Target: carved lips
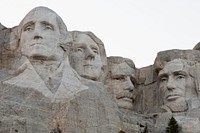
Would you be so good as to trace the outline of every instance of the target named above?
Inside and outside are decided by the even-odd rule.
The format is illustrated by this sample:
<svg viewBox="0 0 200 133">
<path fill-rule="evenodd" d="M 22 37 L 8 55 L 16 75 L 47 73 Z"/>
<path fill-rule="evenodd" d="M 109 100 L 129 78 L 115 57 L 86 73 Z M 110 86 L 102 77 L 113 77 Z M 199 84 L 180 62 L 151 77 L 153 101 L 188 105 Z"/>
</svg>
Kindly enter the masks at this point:
<svg viewBox="0 0 200 133">
<path fill-rule="evenodd" d="M 166 98 L 168 99 L 166 100 L 172 101 L 177 99 L 182 96 L 179 94 L 173 93 L 175 94 L 168 94 Z"/>
<path fill-rule="evenodd" d="M 85 67 L 91 67 L 95 66 L 95 63 L 93 62 L 86 62 L 82 65 Z"/>
<path fill-rule="evenodd" d="M 35 43 L 31 44 L 31 46 L 38 45 L 44 45 L 41 43 Z"/>
<path fill-rule="evenodd" d="M 131 102 L 132 104 L 133 100 L 133 96 L 132 93 L 126 92 L 122 92 L 124 93 L 120 93 L 116 95 L 116 99 L 123 99 L 124 101 Z"/>
<path fill-rule="evenodd" d="M 90 64 L 84 64 L 86 65 L 82 65 L 85 66 L 94 66 Z"/>
</svg>

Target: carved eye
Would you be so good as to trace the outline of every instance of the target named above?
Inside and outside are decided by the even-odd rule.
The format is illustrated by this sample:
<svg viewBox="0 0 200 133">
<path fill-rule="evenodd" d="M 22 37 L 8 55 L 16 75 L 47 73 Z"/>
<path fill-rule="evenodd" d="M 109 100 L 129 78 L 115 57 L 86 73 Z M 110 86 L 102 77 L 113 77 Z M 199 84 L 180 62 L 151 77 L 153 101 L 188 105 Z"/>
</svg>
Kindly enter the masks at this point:
<svg viewBox="0 0 200 133">
<path fill-rule="evenodd" d="M 24 31 L 32 31 L 33 29 L 33 27 L 32 26 L 28 26 L 24 28 Z"/>
<path fill-rule="evenodd" d="M 76 51 L 81 52 L 83 52 L 83 48 L 77 48 Z"/>
<path fill-rule="evenodd" d="M 162 82 L 164 82 L 168 80 L 168 78 L 166 77 L 161 77 L 160 80 Z"/>
<path fill-rule="evenodd" d="M 47 30 L 54 30 L 52 25 L 48 24 L 45 23 L 44 25 L 44 29 Z"/>
<path fill-rule="evenodd" d="M 45 29 L 49 30 L 53 30 L 53 27 L 50 25 L 46 24 L 45 27 Z"/>
<path fill-rule="evenodd" d="M 94 53 L 99 54 L 98 49 L 92 48 L 94 49 L 92 49 Z"/>
<path fill-rule="evenodd" d="M 185 77 L 185 75 L 180 75 L 182 74 L 178 75 L 177 75 L 176 79 L 184 79 Z"/>
<path fill-rule="evenodd" d="M 112 79 L 116 80 L 123 81 L 125 80 L 125 77 L 123 76 L 119 77 L 115 77 Z"/>
<path fill-rule="evenodd" d="M 93 52 L 98 54 L 98 51 L 97 50 L 93 50 Z"/>
</svg>

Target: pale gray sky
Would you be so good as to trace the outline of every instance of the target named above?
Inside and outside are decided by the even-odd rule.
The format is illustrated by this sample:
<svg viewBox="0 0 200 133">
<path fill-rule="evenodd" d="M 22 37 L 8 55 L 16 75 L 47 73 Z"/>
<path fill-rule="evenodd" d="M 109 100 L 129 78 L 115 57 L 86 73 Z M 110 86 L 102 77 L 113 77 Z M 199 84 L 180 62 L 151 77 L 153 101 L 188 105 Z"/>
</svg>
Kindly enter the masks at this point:
<svg viewBox="0 0 200 133">
<path fill-rule="evenodd" d="M 18 25 L 25 15 L 33 8 L 37 6 L 47 6 L 59 14 L 66 24 L 69 30 L 91 31 L 99 37 L 105 44 L 107 56 L 120 56 L 132 59 L 138 68 L 147 66 L 153 64 L 156 54 L 160 51 L 172 49 L 192 49 L 200 40 L 200 0 L 125 0 L 1 0 L 0 5 L 0 23 L 9 28 Z"/>
</svg>

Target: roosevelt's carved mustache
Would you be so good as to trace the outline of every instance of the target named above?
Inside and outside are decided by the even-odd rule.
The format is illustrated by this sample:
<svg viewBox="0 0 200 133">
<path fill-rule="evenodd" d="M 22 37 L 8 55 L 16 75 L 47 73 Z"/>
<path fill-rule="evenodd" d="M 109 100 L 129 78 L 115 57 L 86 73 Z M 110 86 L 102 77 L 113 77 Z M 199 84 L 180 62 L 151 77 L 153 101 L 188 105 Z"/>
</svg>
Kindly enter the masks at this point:
<svg viewBox="0 0 200 133">
<path fill-rule="evenodd" d="M 125 98 L 129 98 L 133 100 L 134 100 L 132 91 L 131 93 L 129 92 L 120 92 L 122 93 L 118 93 L 116 96 L 117 99 Z"/>
</svg>

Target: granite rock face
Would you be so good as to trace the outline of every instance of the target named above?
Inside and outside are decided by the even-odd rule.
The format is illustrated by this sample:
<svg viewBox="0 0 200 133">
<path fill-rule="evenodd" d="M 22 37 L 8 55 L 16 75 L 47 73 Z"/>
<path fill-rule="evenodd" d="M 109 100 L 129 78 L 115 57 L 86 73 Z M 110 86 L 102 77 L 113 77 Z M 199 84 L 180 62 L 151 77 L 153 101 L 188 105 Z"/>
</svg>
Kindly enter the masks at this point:
<svg viewBox="0 0 200 133">
<path fill-rule="evenodd" d="M 102 89 L 97 86 L 84 85 L 82 79 L 70 65 L 68 59 L 69 48 L 72 43 L 71 37 L 62 19 L 53 11 L 45 7 L 36 7 L 28 13 L 18 26 L 12 29 L 1 30 L 1 51 L 2 49 L 1 56 L 1 71 L 2 69 L 1 78 L 1 107 L 0 111 L 1 117 L 1 133 L 12 132 L 25 132 L 27 133 L 36 132 L 40 133 L 45 132 L 47 133 L 52 132 L 92 132 L 118 132 L 120 125 L 120 121 L 116 105 Z M 14 39 L 15 32 L 17 36 Z M 8 48 L 4 46 L 9 46 Z"/>
<path fill-rule="evenodd" d="M 200 132 L 200 102 L 199 98 L 200 94 L 200 58 L 199 43 L 192 50 L 180 50 L 176 49 L 159 52 L 155 60 L 152 65 L 141 68 L 137 68 L 132 60 L 124 57 L 116 56 L 107 57 L 104 43 L 93 33 L 89 31 L 68 31 L 64 22 L 57 13 L 46 7 L 36 7 L 29 12 L 22 20 L 20 24 L 11 28 L 7 28 L 0 23 L 0 92 L 0 133 L 103 133 L 142 133 L 146 127 L 149 133 L 164 133 L 169 120 L 172 116 L 176 119 L 183 133 L 196 133 Z"/>
</svg>

